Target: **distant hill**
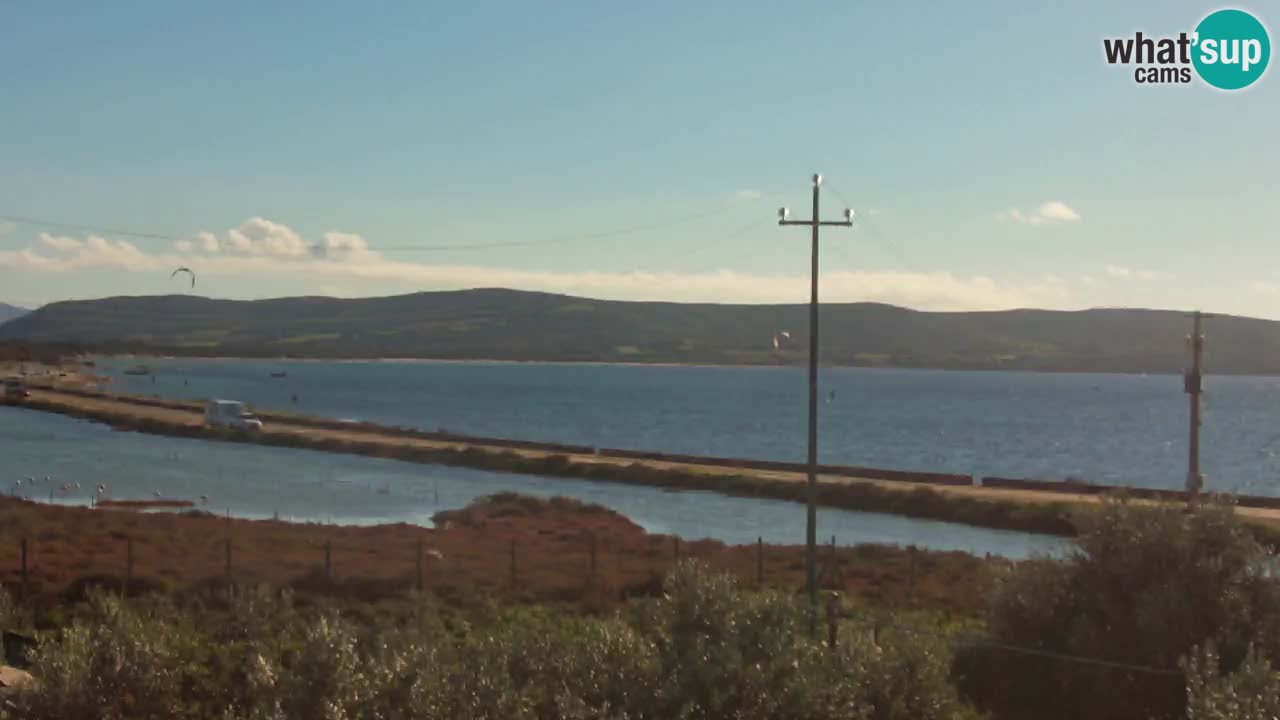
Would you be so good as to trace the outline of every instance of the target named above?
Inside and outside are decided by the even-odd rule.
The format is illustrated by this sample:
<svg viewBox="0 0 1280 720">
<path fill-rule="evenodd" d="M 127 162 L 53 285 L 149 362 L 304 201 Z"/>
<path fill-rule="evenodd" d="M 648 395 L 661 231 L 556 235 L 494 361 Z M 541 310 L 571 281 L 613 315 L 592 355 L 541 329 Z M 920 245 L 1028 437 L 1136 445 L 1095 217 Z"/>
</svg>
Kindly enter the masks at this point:
<svg viewBox="0 0 1280 720">
<path fill-rule="evenodd" d="M 188 296 L 123 297 L 49 304 L 0 327 L 0 340 L 34 343 L 66 342 L 94 350 L 203 355 L 371 358 L 375 357 L 563 361 L 725 363 L 730 364 L 803 363 L 807 348 L 807 307 L 803 305 L 734 305 L 604 301 L 499 288 L 360 299 L 304 297 L 251 301 L 214 300 Z M 946 368 L 1174 372 L 1184 367 L 1189 323 L 1181 312 L 1133 309 L 1100 309 L 1080 311 L 921 312 L 882 304 L 852 303 L 822 306 L 822 361 L 828 364 Z M 1238 317 L 1218 317 L 1207 322 L 1208 368 L 1215 373 L 1280 374 L 1280 322 Z M 771 339 L 784 329 L 792 334 L 775 353 Z"/>
<path fill-rule="evenodd" d="M 29 312 L 27 309 L 7 304 L 0 302 L 0 324 L 1 324 L 25 314 Z"/>
</svg>

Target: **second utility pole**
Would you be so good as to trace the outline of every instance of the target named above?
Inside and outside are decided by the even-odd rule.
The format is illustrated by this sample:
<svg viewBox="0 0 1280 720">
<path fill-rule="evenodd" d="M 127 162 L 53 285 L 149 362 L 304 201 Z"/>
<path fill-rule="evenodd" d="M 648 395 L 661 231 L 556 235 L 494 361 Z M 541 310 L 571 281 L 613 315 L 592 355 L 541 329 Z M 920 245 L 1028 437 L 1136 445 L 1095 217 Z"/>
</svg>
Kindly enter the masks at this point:
<svg viewBox="0 0 1280 720">
<path fill-rule="evenodd" d="M 818 286 L 819 268 L 819 227 L 824 226 L 852 226 L 852 210 L 846 208 L 843 221 L 821 221 L 819 214 L 820 174 L 814 174 L 812 180 L 812 214 L 810 220 L 788 220 L 789 211 L 786 207 L 779 209 L 779 225 L 806 225 L 812 228 L 811 255 L 811 294 L 809 312 L 808 442 L 807 465 L 806 577 L 806 587 L 810 605 L 809 620 L 810 635 L 815 635 L 817 631 L 816 533 L 817 467 L 817 395 L 819 340 Z"/>
<path fill-rule="evenodd" d="M 1201 320 L 1214 316 L 1197 311 L 1189 316 L 1194 320 L 1192 333 L 1188 338 L 1189 349 L 1192 356 L 1192 368 L 1184 375 L 1184 390 L 1190 397 L 1188 460 L 1187 487 L 1188 500 L 1194 500 L 1203 488 L 1203 477 L 1200 472 L 1199 457 L 1199 448 L 1202 379 L 1203 375 L 1202 360 L 1204 345 L 1204 337 L 1201 331 Z"/>
</svg>

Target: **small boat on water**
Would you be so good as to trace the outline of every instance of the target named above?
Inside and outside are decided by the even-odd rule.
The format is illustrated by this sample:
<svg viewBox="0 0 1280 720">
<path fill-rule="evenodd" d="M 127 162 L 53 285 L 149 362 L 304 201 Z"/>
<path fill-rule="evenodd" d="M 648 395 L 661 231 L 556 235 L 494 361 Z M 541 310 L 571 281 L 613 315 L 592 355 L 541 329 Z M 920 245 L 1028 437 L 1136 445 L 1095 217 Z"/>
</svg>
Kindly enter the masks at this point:
<svg viewBox="0 0 1280 720">
<path fill-rule="evenodd" d="M 146 365 L 139 365 L 125 370 L 122 373 L 126 375 L 141 376 L 149 375 L 151 371 Z"/>
<path fill-rule="evenodd" d="M 275 371 L 270 373 L 271 378 L 282 378 L 287 377 L 287 371 Z"/>
</svg>

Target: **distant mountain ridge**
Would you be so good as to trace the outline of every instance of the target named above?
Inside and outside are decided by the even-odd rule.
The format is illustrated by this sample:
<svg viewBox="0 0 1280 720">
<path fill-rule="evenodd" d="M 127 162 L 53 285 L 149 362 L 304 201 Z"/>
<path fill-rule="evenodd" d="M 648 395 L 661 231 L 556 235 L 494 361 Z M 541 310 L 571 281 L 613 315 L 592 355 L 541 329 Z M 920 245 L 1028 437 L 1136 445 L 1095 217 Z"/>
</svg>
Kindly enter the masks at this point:
<svg viewBox="0 0 1280 720">
<path fill-rule="evenodd" d="M 0 302 L 0 324 L 21 316 L 29 312 L 26 308 L 19 307 Z"/>
<path fill-rule="evenodd" d="M 802 364 L 807 352 L 807 306 L 606 301 L 498 288 L 356 299 L 300 297 L 250 301 L 217 300 L 190 296 L 119 297 L 48 304 L 0 327 L 0 340 L 34 343 L 69 343 L 100 351 L 260 357 L 489 359 L 527 361 L 669 362 L 743 364 Z M 1019 369 L 1052 371 L 1179 372 L 1185 364 L 1189 321 L 1178 310 L 1102 309 L 1075 311 L 924 312 L 875 303 L 834 303 L 821 306 L 822 359 L 825 364 L 970 369 Z M 1208 370 L 1215 373 L 1280 374 L 1280 322 L 1226 315 L 1206 322 Z M 791 334 L 775 352 L 772 339 L 785 329 Z"/>
</svg>

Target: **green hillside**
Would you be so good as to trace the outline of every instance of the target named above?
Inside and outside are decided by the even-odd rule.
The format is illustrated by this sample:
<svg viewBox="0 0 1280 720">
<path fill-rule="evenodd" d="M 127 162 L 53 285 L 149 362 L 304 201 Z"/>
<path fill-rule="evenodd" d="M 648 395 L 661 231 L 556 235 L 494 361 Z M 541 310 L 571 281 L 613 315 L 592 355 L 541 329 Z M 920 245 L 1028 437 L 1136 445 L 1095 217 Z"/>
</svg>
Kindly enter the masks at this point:
<svg viewBox="0 0 1280 720">
<path fill-rule="evenodd" d="M 0 340 L 35 343 L 68 342 L 88 349 L 209 355 L 722 363 L 750 364 L 803 362 L 807 347 L 807 305 L 733 305 L 603 301 L 498 288 L 359 299 L 305 297 L 250 301 L 215 300 L 188 296 L 121 297 L 50 304 L 0 327 Z M 1178 372 L 1184 365 L 1189 324 L 1181 312 L 1131 309 L 1101 309 L 1072 312 L 1030 310 L 950 313 L 920 312 L 878 303 L 824 304 L 821 315 L 823 360 L 827 364 L 1141 372 Z M 1280 374 L 1280 322 L 1223 316 L 1207 322 L 1209 370 L 1220 373 Z M 784 329 L 792 334 L 775 353 L 771 340 Z"/>
</svg>

